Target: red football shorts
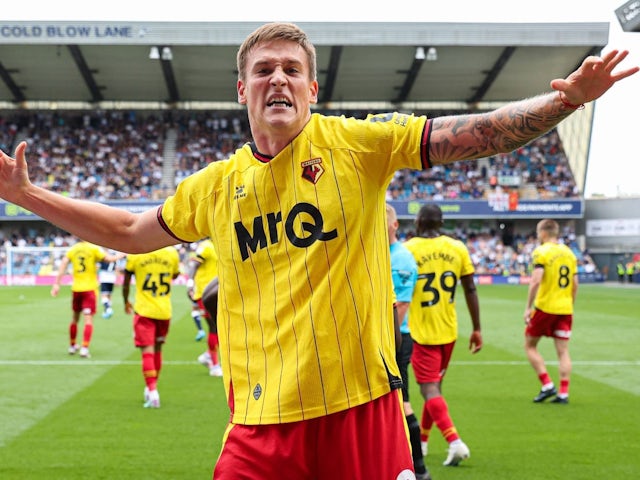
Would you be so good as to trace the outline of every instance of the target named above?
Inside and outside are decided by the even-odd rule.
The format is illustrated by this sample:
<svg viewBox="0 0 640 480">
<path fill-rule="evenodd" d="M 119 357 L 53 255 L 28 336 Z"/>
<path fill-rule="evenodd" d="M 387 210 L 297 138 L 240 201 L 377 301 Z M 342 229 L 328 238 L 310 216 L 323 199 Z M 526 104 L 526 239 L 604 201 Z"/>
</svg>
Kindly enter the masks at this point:
<svg viewBox="0 0 640 480">
<path fill-rule="evenodd" d="M 550 337 L 567 340 L 571 337 L 573 314 L 563 314 L 565 315 L 547 313 L 540 310 L 535 309 L 531 318 L 525 329 L 525 335 L 531 337 Z"/>
<path fill-rule="evenodd" d="M 90 314 L 92 315 L 96 313 L 96 293 L 94 289 L 90 291 L 78 292 L 72 292 L 72 308 L 73 312 L 86 314 Z"/>
<path fill-rule="evenodd" d="M 308 420 L 281 424 L 253 425 L 229 424 L 225 433 L 222 450 L 213 474 L 213 480 L 271 480 L 294 479 L 334 480 L 341 479 L 357 480 L 372 479 L 404 479 L 415 478 L 400 389 L 362 405 L 329 415 Z"/>
<path fill-rule="evenodd" d="M 140 347 L 154 345 L 157 343 L 164 343 L 169 330 L 170 321 L 153 319 L 135 314 L 133 319 L 134 335 L 134 343 L 136 347 Z"/>
<path fill-rule="evenodd" d="M 196 301 L 196 302 L 199 308 L 203 315 L 204 316 L 207 318 L 211 318 L 208 311 L 205 307 L 202 298 L 201 298 Z"/>
<path fill-rule="evenodd" d="M 425 345 L 414 343 L 411 361 L 415 376 L 418 383 L 438 383 L 442 381 L 450 361 L 455 344 L 455 341 L 448 344 L 438 345 Z"/>
</svg>

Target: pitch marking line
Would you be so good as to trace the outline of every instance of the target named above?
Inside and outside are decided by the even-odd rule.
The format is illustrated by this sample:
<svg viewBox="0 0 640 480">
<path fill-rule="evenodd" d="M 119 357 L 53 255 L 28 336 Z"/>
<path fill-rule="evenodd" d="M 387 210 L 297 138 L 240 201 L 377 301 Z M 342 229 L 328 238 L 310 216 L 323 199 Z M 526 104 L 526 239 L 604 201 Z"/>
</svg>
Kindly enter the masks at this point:
<svg viewBox="0 0 640 480">
<path fill-rule="evenodd" d="M 91 366 L 113 366 L 126 365 L 139 366 L 141 361 L 111 360 L 73 359 L 67 360 L 0 360 L 0 366 L 80 366 L 84 367 Z M 571 362 L 575 366 L 640 366 L 640 360 L 620 361 L 597 360 L 589 361 L 574 361 Z M 496 366 L 529 365 L 528 361 L 453 361 L 451 365 Z M 196 361 L 163 361 L 163 365 L 201 365 Z M 557 361 L 548 361 L 547 364 L 552 365 L 557 365 Z"/>
</svg>

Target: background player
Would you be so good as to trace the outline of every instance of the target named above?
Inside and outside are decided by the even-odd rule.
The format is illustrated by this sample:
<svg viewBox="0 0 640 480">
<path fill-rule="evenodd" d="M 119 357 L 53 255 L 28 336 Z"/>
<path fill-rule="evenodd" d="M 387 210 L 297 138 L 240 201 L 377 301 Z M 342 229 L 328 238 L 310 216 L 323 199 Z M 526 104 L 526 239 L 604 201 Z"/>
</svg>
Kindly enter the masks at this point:
<svg viewBox="0 0 640 480">
<path fill-rule="evenodd" d="M 79 349 L 81 357 L 87 358 L 91 357 L 89 349 L 93 332 L 93 318 L 97 309 L 96 294 L 99 286 L 98 279 L 98 262 L 115 262 L 120 259 L 121 255 L 108 254 L 100 247 L 85 241 L 78 240 L 67 252 L 61 260 L 57 276 L 51 289 L 51 295 L 55 297 L 59 294 L 61 280 L 67 269 L 68 265 L 72 264 L 72 319 L 69 325 L 69 338 L 70 344 L 67 352 L 73 356 Z M 77 340 L 78 327 L 81 316 L 84 320 L 83 338 L 81 347 L 78 347 Z"/>
<path fill-rule="evenodd" d="M 102 308 L 103 308 L 102 318 L 108 319 L 112 317 L 113 313 L 112 302 L 112 296 L 118 273 L 118 262 L 108 262 L 103 260 L 99 264 L 99 270 L 98 277 L 100 285 L 100 292 Z M 115 255 L 118 253 L 110 249 L 109 254 Z"/>
<path fill-rule="evenodd" d="M 443 464 L 447 466 L 455 466 L 470 456 L 469 448 L 461 439 L 449 413 L 449 409 L 442 392 L 442 385 L 458 335 L 458 327 L 455 298 L 458 281 L 462 286 L 473 329 L 469 341 L 469 349 L 474 354 L 481 350 L 482 344 L 479 305 L 474 279 L 474 268 L 468 250 L 462 242 L 440 233 L 443 222 L 442 211 L 437 204 L 426 204 L 421 207 L 415 222 L 417 235 L 405 242 L 406 248 L 414 255 L 418 268 L 418 278 L 409 310 L 409 329 L 414 342 L 411 363 L 425 401 L 421 418 L 423 454 L 427 455 L 427 441 L 434 422 L 449 444 L 448 455 Z"/>
<path fill-rule="evenodd" d="M 202 318 L 204 314 L 198 302 L 193 299 L 190 292 L 193 288 L 193 280 L 190 278 L 187 282 L 187 292 L 192 304 L 191 311 L 191 316 L 197 330 L 195 341 L 199 342 L 207 336 L 207 334 L 203 327 Z M 189 249 L 189 253 L 187 263 L 187 268 L 196 254 L 195 250 L 198 246 L 198 243 L 188 245 Z"/>
<path fill-rule="evenodd" d="M 532 254 L 533 271 L 531 277 L 524 316 L 525 326 L 525 352 L 542 385 L 541 390 L 533 401 L 537 403 L 556 395 L 552 403 L 568 404 L 570 375 L 572 368 L 568 345 L 572 330 L 574 306 L 578 288 L 577 260 L 570 248 L 558 242 L 559 226 L 555 220 L 543 219 L 537 225 L 537 235 L 540 245 L 535 248 Z M 557 356 L 560 381 L 560 391 L 558 392 L 547 371 L 544 360 L 537 347 L 542 336 L 553 338 Z"/>
<path fill-rule="evenodd" d="M 134 342 L 135 346 L 140 348 L 142 359 L 142 371 L 145 382 L 144 397 L 144 408 L 160 408 L 160 399 L 157 384 L 162 365 L 162 346 L 165 342 L 169 330 L 172 313 L 171 295 L 172 289 L 172 281 L 181 273 L 179 268 L 180 262 L 179 255 L 175 247 L 168 246 L 156 251 L 144 254 L 128 255 L 125 270 L 122 290 L 126 314 L 133 314 Z M 130 304 L 129 297 L 131 278 L 135 277 L 136 292 L 134 305 Z"/>
<path fill-rule="evenodd" d="M 218 259 L 212 242 L 208 238 L 199 243 L 195 253 L 190 260 L 188 266 L 188 272 L 189 278 L 187 284 L 187 292 L 190 298 L 198 308 L 199 313 L 207 322 L 209 333 L 207 339 L 208 350 L 203 353 L 198 357 L 198 361 L 203 365 L 207 367 L 210 375 L 218 377 L 222 376 L 222 369 L 219 362 L 218 353 L 219 340 L 218 338 L 216 317 L 212 317 L 202 302 L 202 296 L 205 288 L 213 278 L 217 277 L 218 271 Z"/>
</svg>

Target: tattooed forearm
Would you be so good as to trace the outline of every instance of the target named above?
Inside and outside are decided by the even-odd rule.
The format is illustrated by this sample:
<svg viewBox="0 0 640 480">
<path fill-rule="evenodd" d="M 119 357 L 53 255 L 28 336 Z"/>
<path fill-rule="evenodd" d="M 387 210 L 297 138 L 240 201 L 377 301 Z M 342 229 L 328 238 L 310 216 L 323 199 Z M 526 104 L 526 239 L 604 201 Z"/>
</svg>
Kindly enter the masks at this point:
<svg viewBox="0 0 640 480">
<path fill-rule="evenodd" d="M 449 163 L 455 161 L 486 157 L 501 153 L 508 153 L 524 145 L 555 127 L 558 123 L 575 111 L 563 105 L 559 98 L 558 94 L 554 92 L 507 105 L 489 113 L 474 114 L 434 118 L 431 131 L 429 156 L 431 165 Z"/>
</svg>

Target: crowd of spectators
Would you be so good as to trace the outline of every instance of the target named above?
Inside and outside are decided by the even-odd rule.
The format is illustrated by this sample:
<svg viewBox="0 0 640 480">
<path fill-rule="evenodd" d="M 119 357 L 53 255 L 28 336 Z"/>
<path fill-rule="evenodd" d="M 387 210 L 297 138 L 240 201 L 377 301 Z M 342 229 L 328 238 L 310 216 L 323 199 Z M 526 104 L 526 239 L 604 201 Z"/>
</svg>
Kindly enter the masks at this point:
<svg viewBox="0 0 640 480">
<path fill-rule="evenodd" d="M 33 251 L 17 251 L 11 261 L 11 275 L 53 275 L 58 271 L 59 263 L 63 256 L 62 250 L 52 250 L 52 247 L 70 247 L 78 240 L 73 236 L 52 226 L 41 228 L 30 226 L 20 228 L 8 229 L 0 227 L 0 276 L 7 275 L 8 271 L 8 248 L 13 247 L 42 247 Z M 177 246 L 181 261 L 181 271 L 186 272 L 186 266 L 191 254 L 197 249 L 197 243 L 185 243 Z"/>
<path fill-rule="evenodd" d="M 465 243 L 468 249 L 477 275 L 497 275 L 501 276 L 518 275 L 524 276 L 530 274 L 532 270 L 532 251 L 538 245 L 535 232 L 505 234 L 505 232 L 484 229 L 478 230 L 469 230 L 459 227 L 449 229 L 442 229 L 444 233 Z M 578 260 L 578 273 L 593 273 L 598 270 L 597 266 L 587 250 L 582 250 L 577 241 L 576 236 L 571 228 L 566 227 L 558 240 L 569 246 Z M 414 234 L 410 229 L 400 234 L 402 241 L 409 238 Z"/>
<path fill-rule="evenodd" d="M 28 158 L 32 181 L 51 190 L 74 197 L 97 201 L 160 199 L 171 193 L 180 181 L 210 163 L 226 158 L 250 139 L 248 122 L 243 111 L 215 112 L 196 111 L 170 112 L 96 111 L 87 112 L 19 112 L 6 116 L 0 115 L 0 149 L 11 152 L 18 141 L 25 140 L 29 143 Z M 388 189 L 387 199 L 404 201 L 486 199 L 503 189 L 512 192 L 527 186 L 537 193 L 538 198 L 572 198 L 579 194 L 557 132 L 554 130 L 539 139 L 509 154 L 503 154 L 473 162 L 458 162 L 445 166 L 435 166 L 424 171 L 404 170 L 397 172 Z M 535 243 L 534 237 L 515 237 L 513 244 L 505 245 L 500 236 L 487 232 L 459 232 L 455 234 L 467 243 L 478 272 L 492 274 L 526 274 L 530 266 L 530 254 Z M 67 246 L 71 240 L 58 232 L 39 232 L 27 227 L 26 231 L 0 232 L 0 245 Z M 169 172 L 174 176 L 168 180 L 163 175 L 167 170 L 164 164 L 166 151 L 173 152 Z M 366 111 L 354 111 L 346 114 L 361 119 L 367 115 Z M 587 257 L 582 267 L 588 270 L 593 268 Z M 341 112 L 326 112 L 337 115 Z"/>
<path fill-rule="evenodd" d="M 533 197 L 537 199 L 564 198 L 578 198 L 579 192 L 561 144 L 560 137 L 555 129 L 544 136 L 508 154 L 502 154 L 490 157 L 484 161 L 470 162 L 462 161 L 443 166 L 436 166 L 424 171 L 401 170 L 397 172 L 387 191 L 387 199 L 400 201 L 427 200 L 476 200 L 489 198 L 492 192 L 499 190 L 526 191 L 527 198 Z"/>
<path fill-rule="evenodd" d="M 177 135 L 175 169 L 175 186 L 184 179 L 212 162 L 227 158 L 232 153 L 250 140 L 250 131 L 246 118 L 237 114 L 215 114 L 192 112 L 186 112 L 176 117 Z"/>
<path fill-rule="evenodd" d="M 161 116 L 153 114 L 143 115 L 135 112 L 113 111 L 96 111 L 73 114 L 46 111 L 3 120 L 10 126 L 6 151 L 11 151 L 17 141 L 26 140 L 30 146 L 28 150 L 30 173 L 33 182 L 46 188 L 71 197 L 98 201 L 151 198 L 155 190 L 161 187 L 165 130 L 167 124 Z"/>
<path fill-rule="evenodd" d="M 483 229 L 479 230 L 471 230 L 461 227 L 455 227 L 451 229 L 444 228 L 443 232 L 464 242 L 468 248 L 478 275 L 529 275 L 532 269 L 531 254 L 536 245 L 535 233 L 513 233 L 506 242 L 504 232 Z M 73 245 L 75 238 L 53 227 L 46 229 L 38 229 L 31 227 L 8 231 L 0 227 L 0 276 L 7 273 L 7 246 L 22 247 L 28 246 L 39 247 L 65 247 Z M 47 272 L 56 271 L 59 258 L 44 251 L 41 255 L 22 255 L 14 258 L 12 274 L 48 274 Z M 578 259 L 578 273 L 591 273 L 597 271 L 597 267 L 588 252 L 580 249 L 573 231 L 566 227 L 560 240 L 571 247 Z M 180 259 L 186 263 L 194 245 L 184 244 L 179 247 Z M 400 241 L 405 241 L 414 234 L 411 230 L 406 229 L 399 232 Z"/>
<path fill-rule="evenodd" d="M 212 162 L 223 159 L 251 139 L 246 113 L 240 111 L 218 112 L 198 111 L 156 112 L 114 111 L 66 112 L 47 111 L 0 116 L 0 147 L 10 152 L 19 140 L 27 140 L 30 146 L 29 157 L 31 174 L 35 183 L 69 196 L 99 201 L 164 198 L 184 178 Z M 458 162 L 445 166 L 436 166 L 423 171 L 402 170 L 397 172 L 388 189 L 387 199 L 401 201 L 487 199 L 497 188 L 535 191 L 537 198 L 575 198 L 579 194 L 557 132 L 553 131 L 512 153 L 498 155 L 475 162 Z M 163 180 L 165 146 L 175 153 L 168 170 L 173 177 Z M 358 111 L 347 114 L 362 119 L 367 113 Z M 173 145 L 165 145 L 169 137 Z M 175 135 L 167 137 L 170 130 Z"/>
</svg>

